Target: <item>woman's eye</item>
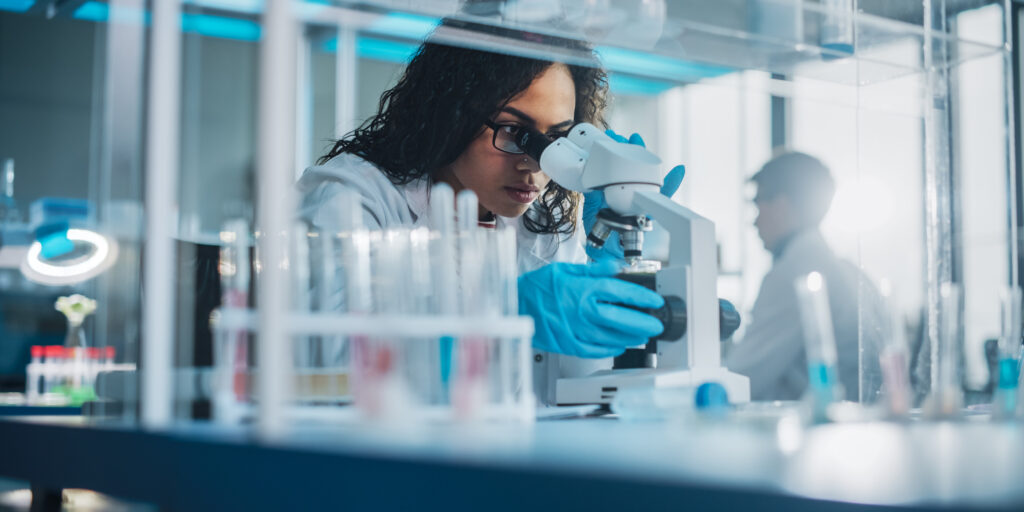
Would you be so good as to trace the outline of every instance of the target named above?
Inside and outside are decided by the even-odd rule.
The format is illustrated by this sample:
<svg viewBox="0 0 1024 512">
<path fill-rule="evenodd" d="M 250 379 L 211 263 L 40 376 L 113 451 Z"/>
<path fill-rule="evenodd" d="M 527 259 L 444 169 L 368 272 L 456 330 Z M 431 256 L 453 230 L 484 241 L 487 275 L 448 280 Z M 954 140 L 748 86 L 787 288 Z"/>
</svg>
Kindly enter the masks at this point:
<svg viewBox="0 0 1024 512">
<path fill-rule="evenodd" d="M 504 125 L 501 130 L 508 134 L 513 136 L 517 134 L 520 128 L 520 127 L 512 125 Z"/>
</svg>

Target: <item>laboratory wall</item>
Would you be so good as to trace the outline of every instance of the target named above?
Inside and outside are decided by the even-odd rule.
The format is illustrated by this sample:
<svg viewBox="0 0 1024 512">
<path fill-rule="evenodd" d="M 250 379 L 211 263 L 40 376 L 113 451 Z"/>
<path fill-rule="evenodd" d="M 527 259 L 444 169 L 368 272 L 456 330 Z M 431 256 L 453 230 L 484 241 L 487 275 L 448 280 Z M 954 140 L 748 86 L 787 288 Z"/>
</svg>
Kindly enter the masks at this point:
<svg viewBox="0 0 1024 512">
<path fill-rule="evenodd" d="M 1006 117 L 1009 95 L 1005 78 L 1010 72 L 1007 61 L 1000 56 L 990 56 L 964 63 L 956 68 L 952 81 L 958 101 L 953 113 L 955 156 L 953 163 L 956 193 L 954 206 L 959 223 L 954 226 L 954 244 L 960 248 L 961 259 L 955 269 L 963 283 L 965 306 L 964 339 L 966 354 L 967 384 L 974 389 L 992 389 L 996 380 L 988 371 L 996 356 L 995 345 L 1001 333 L 1000 298 L 1009 284 L 1018 280 L 1014 274 L 1011 247 L 1012 234 L 1011 227 L 1016 217 L 1010 195 L 1013 185 L 1008 157 L 1011 140 Z M 1003 13 L 999 5 L 991 5 L 959 14 L 956 18 L 955 30 L 962 38 L 994 44 L 1003 41 Z"/>
<path fill-rule="evenodd" d="M 186 33 L 183 45 L 183 101 L 179 229 L 180 239 L 206 243 L 214 242 L 223 224 L 230 219 L 241 218 L 252 221 L 255 189 L 257 67 L 258 45 L 253 41 Z M 299 144 L 300 157 L 296 163 L 296 174 L 325 154 L 340 133 L 341 123 L 336 123 L 336 52 L 313 39 L 309 39 L 309 66 L 306 72 L 308 111 L 302 133 L 309 134 Z M 397 80 L 401 67 L 396 63 L 360 58 L 357 64 L 357 86 L 356 117 L 345 126 L 354 126 L 376 112 L 377 100 L 382 92 Z"/>
<path fill-rule="evenodd" d="M 0 159 L 14 158 L 16 172 L 15 195 L 23 209 L 39 197 L 52 196 L 86 198 L 89 194 L 93 144 L 97 142 L 93 137 L 96 120 L 97 95 L 102 89 L 102 69 L 97 69 L 97 58 L 103 55 L 101 28 L 90 22 L 64 18 L 50 20 L 0 11 Z"/>
<path fill-rule="evenodd" d="M 88 198 L 96 182 L 94 157 L 97 95 L 102 89 L 102 75 L 94 67 L 98 56 L 103 54 L 103 30 L 91 23 L 68 19 L 47 20 L 0 11 L 0 160 L 13 159 L 15 172 L 14 191 L 20 220 L 27 220 L 29 204 L 42 197 Z M 46 286 L 28 281 L 18 270 L 0 265 L 0 392 L 24 390 L 25 369 L 30 357 L 30 345 L 63 344 L 67 320 L 53 308 L 58 296 L 93 291 L 89 284 L 74 286 Z"/>
</svg>

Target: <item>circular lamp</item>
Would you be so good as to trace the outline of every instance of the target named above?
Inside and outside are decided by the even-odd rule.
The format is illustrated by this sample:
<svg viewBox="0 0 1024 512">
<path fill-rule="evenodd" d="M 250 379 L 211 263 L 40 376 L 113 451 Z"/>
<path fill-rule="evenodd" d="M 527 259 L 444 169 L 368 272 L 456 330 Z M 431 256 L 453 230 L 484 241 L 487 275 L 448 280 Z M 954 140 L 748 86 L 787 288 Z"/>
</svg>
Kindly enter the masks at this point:
<svg viewBox="0 0 1024 512">
<path fill-rule="evenodd" d="M 75 244 L 76 249 L 84 249 L 84 255 L 63 259 L 45 260 L 41 258 L 42 244 L 37 240 L 31 244 L 20 267 L 22 273 L 28 280 L 47 285 L 67 285 L 79 283 L 95 277 L 112 266 L 117 259 L 118 247 L 114 240 L 93 231 L 74 228 L 66 230 L 66 238 Z"/>
</svg>

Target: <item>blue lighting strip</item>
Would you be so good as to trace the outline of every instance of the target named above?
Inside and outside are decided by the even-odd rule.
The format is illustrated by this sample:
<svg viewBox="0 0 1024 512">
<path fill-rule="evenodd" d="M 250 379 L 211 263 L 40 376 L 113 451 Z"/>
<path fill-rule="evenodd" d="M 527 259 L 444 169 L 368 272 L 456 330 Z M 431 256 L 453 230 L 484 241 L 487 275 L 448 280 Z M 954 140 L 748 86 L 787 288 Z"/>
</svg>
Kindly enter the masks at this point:
<svg viewBox="0 0 1024 512">
<path fill-rule="evenodd" d="M 419 47 L 418 45 L 366 37 L 357 37 L 356 50 L 358 57 L 387 62 L 404 64 L 409 62 Z M 321 47 L 326 52 L 336 52 L 338 47 L 337 39 L 333 38 L 324 42 Z"/>
<path fill-rule="evenodd" d="M 639 51 L 608 47 L 597 47 L 597 52 L 608 69 L 614 72 L 626 73 L 661 79 L 684 81 L 691 81 L 725 75 L 735 70 L 729 68 L 684 61 L 657 55 L 652 55 Z"/>
<path fill-rule="evenodd" d="M 182 31 L 187 32 L 195 32 L 205 36 L 246 41 L 258 41 L 262 30 L 257 22 L 235 18 L 197 14 L 184 13 L 182 17 Z"/>
<path fill-rule="evenodd" d="M 390 13 L 375 20 L 365 31 L 372 34 L 411 39 L 418 41 L 422 41 L 440 24 L 441 20 L 437 18 L 401 13 Z"/>
<path fill-rule="evenodd" d="M 16 12 L 25 12 L 33 5 L 35 0 L 0 0 L 0 10 Z"/>
<path fill-rule="evenodd" d="M 612 93 L 618 94 L 651 96 L 660 94 L 670 89 L 676 85 L 675 83 L 666 81 L 646 79 L 619 73 L 611 72 L 609 75 L 609 88 Z"/>
<path fill-rule="evenodd" d="M 611 91 L 622 94 L 655 95 L 671 88 L 674 82 L 692 82 L 728 74 L 734 69 L 685 61 L 638 51 L 611 47 L 598 47 L 596 51 L 609 72 Z M 390 13 L 379 18 L 362 32 L 370 34 L 414 41 L 405 42 L 369 37 L 357 37 L 357 56 L 364 58 L 402 64 L 407 63 L 415 54 L 420 44 L 441 22 L 438 18 L 398 13 Z M 182 31 L 198 33 L 206 36 L 247 41 L 259 41 L 261 30 L 258 22 L 230 17 L 185 13 L 182 19 Z M 192 0 L 193 4 L 252 13 L 261 12 L 264 0 Z M 100 22 L 107 21 L 110 15 L 108 4 L 92 0 L 79 7 L 73 15 L 78 19 Z M 27 10 L 35 0 L 0 0 L 0 10 Z M 323 51 L 333 52 L 337 50 L 337 39 L 331 39 L 322 44 Z M 314 8 L 327 0 L 306 0 Z"/>
<path fill-rule="evenodd" d="M 182 31 L 187 32 L 192 32 L 212 37 L 248 41 L 257 41 L 260 36 L 260 27 L 257 22 L 236 18 L 199 14 L 183 13 L 182 18 Z M 108 4 L 96 1 L 89 1 L 78 8 L 72 16 L 77 19 L 98 22 L 106 22 L 110 17 L 110 10 Z"/>
<path fill-rule="evenodd" d="M 264 4 L 264 0 L 193 0 L 189 1 L 187 0 L 183 3 L 187 3 L 207 8 L 219 9 L 225 11 L 249 14 L 257 14 L 263 11 Z"/>
<path fill-rule="evenodd" d="M 93 2 L 89 1 L 82 5 L 74 12 L 73 17 L 76 19 L 98 22 L 105 22 L 109 16 L 109 8 L 107 4 L 98 2 Z"/>
</svg>

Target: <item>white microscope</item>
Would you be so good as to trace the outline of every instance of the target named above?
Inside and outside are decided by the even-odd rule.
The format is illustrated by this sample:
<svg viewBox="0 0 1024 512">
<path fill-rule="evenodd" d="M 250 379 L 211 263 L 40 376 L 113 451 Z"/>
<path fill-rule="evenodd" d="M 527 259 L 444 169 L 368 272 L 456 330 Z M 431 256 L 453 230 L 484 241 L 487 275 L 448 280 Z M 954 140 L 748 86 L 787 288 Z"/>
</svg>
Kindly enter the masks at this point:
<svg viewBox="0 0 1024 512">
<path fill-rule="evenodd" d="M 712 381 L 724 387 L 732 404 L 750 402 L 749 378 L 728 371 L 721 363 L 720 340 L 720 314 L 725 323 L 736 323 L 724 330 L 730 333 L 738 326 L 739 318 L 734 311 L 721 311 L 717 294 L 717 252 L 714 223 L 660 194 L 660 187 L 664 176 L 660 158 L 638 145 L 619 143 L 591 124 L 581 123 L 574 126 L 566 136 L 552 141 L 537 131 L 522 128 L 517 140 L 520 147 L 539 162 L 541 169 L 564 188 L 581 192 L 603 190 L 607 208 L 599 212 L 597 221 L 588 236 L 588 244 L 601 248 L 613 230 L 620 234 L 626 259 L 630 266 L 618 277 L 647 286 L 666 298 L 666 306 L 651 313 L 662 321 L 666 330 L 642 348 L 630 349 L 615 359 L 614 369 L 598 371 L 585 377 L 558 379 L 556 387 L 557 404 L 610 404 L 618 391 L 629 388 L 649 388 L 696 387 Z M 642 260 L 643 233 L 652 229 L 650 216 L 669 232 L 669 260 L 663 268 L 644 271 L 650 264 Z"/>
</svg>

